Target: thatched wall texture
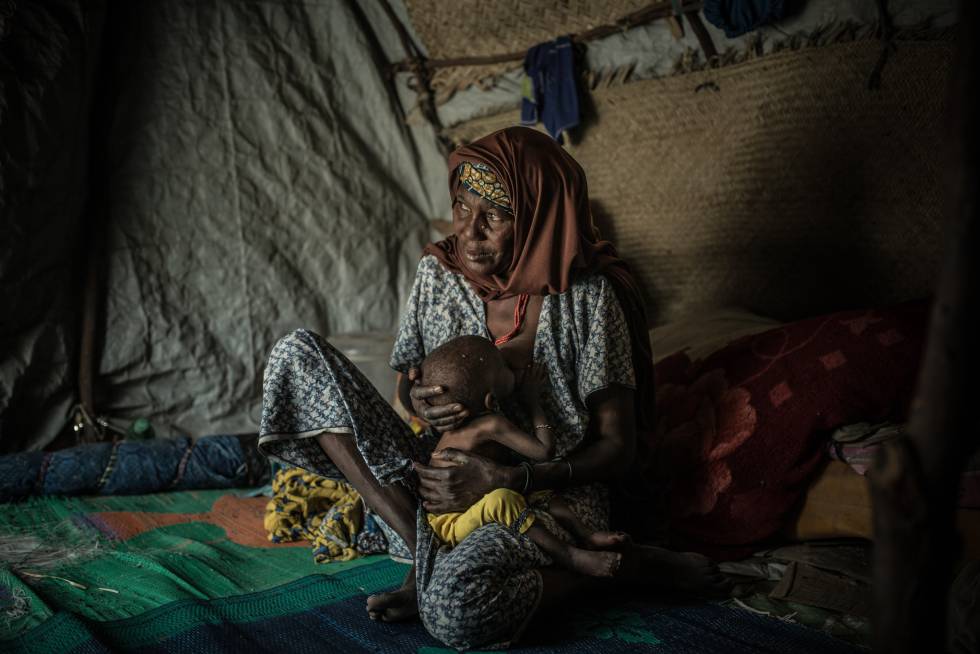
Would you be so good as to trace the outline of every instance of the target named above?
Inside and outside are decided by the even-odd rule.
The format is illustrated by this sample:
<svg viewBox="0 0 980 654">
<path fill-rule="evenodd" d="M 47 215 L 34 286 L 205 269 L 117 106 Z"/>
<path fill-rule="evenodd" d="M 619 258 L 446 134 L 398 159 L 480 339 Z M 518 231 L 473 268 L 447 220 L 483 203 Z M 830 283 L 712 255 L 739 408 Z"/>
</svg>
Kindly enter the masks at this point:
<svg viewBox="0 0 980 654">
<path fill-rule="evenodd" d="M 941 151 L 946 81 L 953 51 L 948 41 L 901 41 L 886 63 L 879 88 L 869 89 L 868 80 L 883 48 L 878 40 L 859 41 L 782 52 L 727 67 L 610 87 L 592 93 L 593 117 L 569 149 L 587 171 L 596 218 L 640 276 L 647 292 L 653 322 L 664 323 L 704 305 L 739 305 L 776 318 L 789 319 L 847 307 L 895 302 L 930 294 L 941 255 Z M 466 122 L 451 132 L 460 143 L 519 121 L 517 112 Z"/>
<path fill-rule="evenodd" d="M 526 50 L 539 43 L 552 40 L 558 35 L 582 32 L 602 25 L 613 24 L 621 18 L 650 4 L 647 0 L 549 0 L 530 2 L 519 0 L 504 0 L 489 4 L 484 0 L 460 0 L 449 5 L 439 0 L 405 0 L 412 25 L 432 59 L 490 56 Z M 522 67 L 524 61 L 519 60 L 497 64 L 441 68 L 434 71 L 431 81 L 439 102 L 446 100 L 454 91 L 482 81 L 491 81 L 499 74 Z"/>
</svg>

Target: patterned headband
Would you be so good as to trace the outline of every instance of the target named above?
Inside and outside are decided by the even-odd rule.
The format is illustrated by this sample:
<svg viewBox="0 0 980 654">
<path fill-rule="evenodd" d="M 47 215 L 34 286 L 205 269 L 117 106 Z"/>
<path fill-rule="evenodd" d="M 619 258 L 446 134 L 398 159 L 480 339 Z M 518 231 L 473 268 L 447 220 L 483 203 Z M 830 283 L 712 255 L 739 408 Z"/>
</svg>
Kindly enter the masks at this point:
<svg viewBox="0 0 980 654">
<path fill-rule="evenodd" d="M 498 180 L 496 175 L 486 164 L 463 162 L 458 168 L 458 179 L 464 188 L 511 212 L 511 203 L 506 191 L 503 186 Z"/>
</svg>

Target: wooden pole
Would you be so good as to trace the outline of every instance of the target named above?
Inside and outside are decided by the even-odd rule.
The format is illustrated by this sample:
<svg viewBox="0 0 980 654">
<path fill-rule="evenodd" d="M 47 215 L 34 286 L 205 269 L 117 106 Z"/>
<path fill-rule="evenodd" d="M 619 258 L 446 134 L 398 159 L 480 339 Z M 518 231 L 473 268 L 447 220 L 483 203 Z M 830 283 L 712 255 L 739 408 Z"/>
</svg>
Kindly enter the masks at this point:
<svg viewBox="0 0 980 654">
<path fill-rule="evenodd" d="M 716 66 L 718 61 L 718 53 L 709 32 L 701 20 L 698 11 L 691 11 L 684 14 L 690 24 L 692 31 L 697 39 L 704 55 L 706 64 L 710 66 Z"/>
<path fill-rule="evenodd" d="M 980 28 L 980 5 L 974 2 L 961 2 L 957 54 L 949 96 L 950 136 L 947 146 L 948 221 L 945 257 L 935 298 L 926 349 L 906 438 L 882 450 L 869 472 L 874 506 L 874 619 L 875 651 L 881 653 L 945 651 L 947 598 L 958 548 L 953 524 L 960 473 L 972 452 L 980 445 L 980 431 L 971 379 L 980 369 L 980 316 L 977 305 L 980 275 L 980 196 L 980 130 L 975 119 L 980 113 L 980 55 L 974 36 Z"/>
<path fill-rule="evenodd" d="M 100 291 L 99 258 L 102 253 L 97 240 L 98 235 L 93 235 L 91 246 L 86 249 L 85 273 L 82 300 L 79 345 L 78 383 L 78 398 L 83 410 L 83 415 L 95 416 L 94 388 L 97 363 L 97 342 L 96 333 L 101 295 Z M 94 427 L 86 424 L 82 427 L 82 431 L 77 433 L 77 441 L 88 442 L 98 440 L 98 435 Z"/>
<path fill-rule="evenodd" d="M 394 27 L 397 33 L 408 58 L 406 61 L 410 64 L 410 69 L 416 76 L 417 87 L 416 91 L 419 95 L 419 105 L 423 114 L 435 131 L 444 155 L 448 155 L 451 148 L 448 140 L 443 133 L 443 127 L 437 111 L 434 92 L 431 86 L 431 77 L 429 65 L 412 39 L 405 26 L 398 17 L 387 0 L 381 0 L 381 6 Z"/>
<path fill-rule="evenodd" d="M 111 67 L 118 50 L 115 41 L 119 34 L 115 13 L 117 9 L 116 3 L 108 3 L 101 8 L 101 23 L 95 36 L 98 40 L 97 61 L 92 78 L 93 89 L 91 105 L 90 132 L 87 179 L 88 187 L 85 209 L 81 221 L 81 237 L 84 271 L 80 281 L 81 297 L 78 347 L 77 394 L 83 420 L 76 423 L 75 442 L 92 442 L 104 439 L 104 430 L 94 421 L 97 414 L 96 401 L 97 376 L 101 342 L 104 336 L 101 315 L 104 298 L 104 268 L 108 179 L 107 160 L 107 146 L 112 118 L 115 109 Z"/>
</svg>

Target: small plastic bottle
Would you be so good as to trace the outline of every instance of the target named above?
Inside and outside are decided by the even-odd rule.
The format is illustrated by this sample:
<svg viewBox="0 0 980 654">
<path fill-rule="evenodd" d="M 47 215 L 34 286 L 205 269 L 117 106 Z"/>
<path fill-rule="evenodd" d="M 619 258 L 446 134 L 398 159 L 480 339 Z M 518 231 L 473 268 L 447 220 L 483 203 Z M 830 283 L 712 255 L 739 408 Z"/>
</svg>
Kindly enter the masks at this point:
<svg viewBox="0 0 980 654">
<path fill-rule="evenodd" d="M 127 438 L 131 440 L 146 440 L 153 439 L 155 436 L 152 425 L 148 419 L 144 418 L 138 418 L 131 424 L 127 432 Z"/>
</svg>

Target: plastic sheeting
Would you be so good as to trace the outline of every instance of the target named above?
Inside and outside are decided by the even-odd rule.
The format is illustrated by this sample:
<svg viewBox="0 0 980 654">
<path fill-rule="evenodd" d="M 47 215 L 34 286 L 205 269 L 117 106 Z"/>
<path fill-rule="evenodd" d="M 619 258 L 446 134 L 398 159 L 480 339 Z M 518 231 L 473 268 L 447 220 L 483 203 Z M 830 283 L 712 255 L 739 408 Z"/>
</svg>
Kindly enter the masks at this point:
<svg viewBox="0 0 980 654">
<path fill-rule="evenodd" d="M 386 62 L 370 20 L 354 3 L 325 1 L 312 3 L 240 2 L 133 3 L 125 23 L 136 28 L 121 53 L 117 84 L 123 89 L 111 146 L 113 193 L 110 215 L 107 332 L 99 378 L 109 389 L 99 408 L 117 415 L 144 415 L 177 433 L 254 430 L 260 417 L 262 371 L 267 354 L 278 338 L 299 326 L 325 333 L 393 329 L 410 284 L 442 184 L 434 190 L 420 171 L 426 163 L 444 168 L 432 144 L 423 156 L 419 139 L 403 124 L 397 99 L 382 70 Z"/>
<path fill-rule="evenodd" d="M 106 70 L 117 96 L 112 98 L 107 167 L 109 179 L 104 344 L 98 371 L 97 410 L 119 419 L 148 417 L 159 435 L 250 431 L 259 421 L 263 364 L 276 339 L 299 326 L 326 334 L 393 330 L 427 234 L 427 220 L 448 208 L 444 163 L 430 128 L 405 126 L 399 92 L 385 76 L 386 61 L 402 57 L 397 36 L 375 2 L 237 2 L 187 0 L 169 2 L 110 4 L 107 26 L 118 25 Z M 41 308 L 2 333 L 22 333 L 14 343 L 7 338 L 0 381 L 0 407 L 5 418 L 2 451 L 46 444 L 63 424 L 72 382 L 76 317 L 65 309 L 62 329 L 51 333 Z M 71 252 L 71 240 L 53 229 L 24 234 L 24 242 L 36 251 Z M 21 288 L 26 295 L 77 294 L 76 281 L 63 274 L 57 281 L 27 280 Z M 48 129 L 78 110 L 62 106 L 63 114 L 49 112 L 37 119 Z M 53 206 L 46 214 L 32 208 L 25 225 L 53 215 L 71 225 Z M 7 414 L 43 417 L 43 422 L 19 420 L 16 435 L 7 424 Z M 17 276 L 8 253 L 0 266 L 4 284 Z M 65 94 L 81 82 L 58 80 L 49 86 Z M 86 43 L 87 30 L 75 20 L 73 37 Z M 77 67 L 81 54 L 66 48 L 64 58 Z M 20 387 L 31 388 L 36 397 L 14 396 Z M 38 196 L 35 203 L 57 205 L 57 199 Z M 53 385 L 58 390 L 59 406 L 49 404 Z M 64 182 L 56 190 L 40 189 L 64 199 Z"/>
<path fill-rule="evenodd" d="M 78 0 L 53 0 L 44 3 L 0 2 L 0 453 L 44 444 L 63 426 L 74 395 L 77 352 L 79 247 L 84 239 L 81 221 L 85 206 L 89 149 L 88 126 L 93 82 L 103 18 L 103 3 Z"/>
</svg>

